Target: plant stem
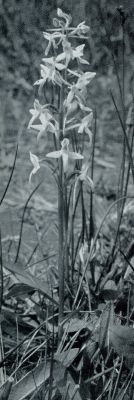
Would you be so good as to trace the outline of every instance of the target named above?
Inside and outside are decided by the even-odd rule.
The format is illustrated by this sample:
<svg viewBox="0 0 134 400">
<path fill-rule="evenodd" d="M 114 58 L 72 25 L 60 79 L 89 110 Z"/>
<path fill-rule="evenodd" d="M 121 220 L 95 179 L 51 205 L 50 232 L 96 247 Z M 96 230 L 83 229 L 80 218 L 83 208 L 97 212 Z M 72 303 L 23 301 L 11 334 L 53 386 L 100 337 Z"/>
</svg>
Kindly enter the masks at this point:
<svg viewBox="0 0 134 400">
<path fill-rule="evenodd" d="M 91 240 L 94 236 L 95 230 L 94 216 L 93 209 L 93 192 L 91 189 L 90 198 L 90 207 L 89 216 L 90 220 L 89 231 L 89 251 L 90 249 Z M 97 123 L 97 118 L 96 109 L 95 112 L 95 122 L 93 138 L 92 145 L 91 163 L 91 178 L 93 182 L 94 176 L 94 164 L 95 146 L 96 139 Z"/>
<path fill-rule="evenodd" d="M 59 313 L 58 330 L 58 334 L 59 340 L 61 339 L 63 331 L 63 327 L 61 323 L 63 318 L 64 308 L 64 206 L 63 185 L 63 168 L 62 159 L 59 159 L 59 175 L 58 196 L 58 224 L 59 228 L 58 230 L 59 234 L 58 241 L 58 264 L 59 286 Z M 63 86 L 60 90 L 60 102 L 59 123 L 59 141 L 58 146 L 60 149 L 60 143 L 63 138 Z"/>
</svg>

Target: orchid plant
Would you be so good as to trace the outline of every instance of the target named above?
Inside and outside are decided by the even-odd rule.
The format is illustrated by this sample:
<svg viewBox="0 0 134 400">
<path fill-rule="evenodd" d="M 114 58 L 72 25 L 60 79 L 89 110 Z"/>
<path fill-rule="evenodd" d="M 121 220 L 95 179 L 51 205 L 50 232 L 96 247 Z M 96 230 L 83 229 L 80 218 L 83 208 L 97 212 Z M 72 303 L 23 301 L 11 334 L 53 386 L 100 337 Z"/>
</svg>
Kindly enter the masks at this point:
<svg viewBox="0 0 134 400">
<path fill-rule="evenodd" d="M 50 96 L 51 100 L 45 104 L 40 104 L 39 100 L 35 99 L 34 106 L 30 111 L 31 117 L 28 128 L 37 131 L 37 141 L 44 135 L 44 140 L 47 140 L 47 134 L 51 133 L 54 144 L 54 150 L 45 155 L 43 160 L 39 158 L 30 152 L 30 158 L 33 168 L 30 174 L 29 181 L 33 180 L 36 173 L 40 168 L 42 161 L 44 161 L 46 166 L 48 158 L 55 160 L 56 158 L 58 191 L 58 211 L 59 233 L 58 263 L 59 285 L 59 336 L 61 337 L 64 306 L 64 282 L 66 277 L 68 286 L 70 282 L 69 261 L 69 220 L 68 222 L 69 212 L 67 208 L 73 204 L 73 210 L 77 201 L 76 192 L 79 183 L 86 182 L 92 191 L 93 189 L 93 180 L 88 176 L 89 162 L 85 162 L 84 147 L 79 144 L 84 143 L 84 138 L 87 137 L 86 148 L 88 143 L 90 152 L 92 141 L 92 126 L 93 114 L 92 110 L 87 104 L 86 98 L 88 85 L 95 76 L 95 72 L 83 71 L 83 67 L 89 65 L 88 61 L 83 57 L 85 44 L 74 46 L 72 41 L 80 40 L 86 40 L 89 32 L 89 27 L 83 22 L 76 27 L 71 27 L 71 16 L 65 13 L 59 8 L 57 10 L 57 17 L 53 21 L 54 28 L 42 33 L 47 43 L 44 57 L 41 64 L 41 78 L 36 81 L 34 85 L 39 87 L 39 95 L 43 93 L 46 84 L 50 86 L 50 90 L 54 95 Z M 70 175 L 70 161 L 74 163 L 74 171 Z M 73 187 L 72 202 L 71 204 L 71 197 L 72 189 Z M 70 184 L 70 194 L 68 194 L 68 188 Z"/>
</svg>

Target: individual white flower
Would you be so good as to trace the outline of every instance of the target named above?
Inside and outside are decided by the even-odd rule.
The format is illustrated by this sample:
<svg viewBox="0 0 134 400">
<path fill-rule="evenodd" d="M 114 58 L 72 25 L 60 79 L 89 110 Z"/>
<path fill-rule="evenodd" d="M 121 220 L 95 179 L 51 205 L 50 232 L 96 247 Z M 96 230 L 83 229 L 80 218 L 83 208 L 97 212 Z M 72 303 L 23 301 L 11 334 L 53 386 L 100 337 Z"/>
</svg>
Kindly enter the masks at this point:
<svg viewBox="0 0 134 400">
<path fill-rule="evenodd" d="M 56 69 L 60 71 L 63 71 L 61 70 L 65 69 L 65 65 L 59 62 L 58 57 L 59 56 L 55 57 L 43 58 L 42 61 L 51 67 L 51 72 L 52 72 Z"/>
<path fill-rule="evenodd" d="M 78 133 L 82 133 L 81 134 L 85 131 L 85 133 L 87 133 L 89 137 L 90 142 L 92 142 L 92 133 L 90 129 L 92 122 L 93 118 L 93 114 L 91 111 L 89 114 L 82 118 L 82 120 L 79 126 Z"/>
<path fill-rule="evenodd" d="M 43 32 L 43 35 L 46 40 L 48 40 L 48 44 L 45 51 L 45 55 L 47 56 L 49 52 L 49 51 L 51 48 L 52 45 L 55 50 L 57 47 L 58 47 L 56 43 L 57 35 L 59 38 L 59 35 L 58 35 L 54 32 L 55 33 Z"/>
<path fill-rule="evenodd" d="M 64 21 L 65 19 L 65 23 L 64 28 L 67 28 L 70 24 L 72 20 L 72 19 L 71 15 L 65 13 L 59 8 L 58 7 L 57 12 L 58 17 L 63 19 Z"/>
<path fill-rule="evenodd" d="M 41 79 L 37 80 L 34 84 L 35 85 L 39 85 L 41 91 L 43 87 L 47 80 L 53 82 L 53 84 L 56 84 L 61 87 L 63 82 L 68 85 L 68 84 L 62 77 L 59 71 L 60 70 L 64 69 L 65 67 L 66 66 L 60 63 L 57 63 L 54 58 L 54 57 L 49 58 L 51 59 L 43 59 L 43 61 L 47 63 L 47 65 L 45 65 L 41 64 Z M 46 61 L 46 60 L 49 60 L 48 64 Z M 62 67 L 63 65 L 63 68 Z"/>
<path fill-rule="evenodd" d="M 30 111 L 32 115 L 32 117 L 29 123 L 28 127 L 29 129 L 31 128 L 35 130 L 39 131 L 37 138 L 38 141 L 42 135 L 48 131 L 54 133 L 57 138 L 58 134 L 58 127 L 59 127 L 58 123 L 50 112 L 46 107 L 47 107 L 47 105 L 43 106 L 41 106 L 37 99 L 34 103 L 34 109 L 31 109 Z M 38 118 L 40 120 L 41 124 L 34 124 L 33 126 L 33 122 Z"/>
<path fill-rule="evenodd" d="M 67 66 L 70 60 L 78 59 L 77 60 L 77 61 L 83 64 L 89 64 L 89 62 L 81 57 L 83 57 L 83 52 L 85 45 L 85 44 L 78 46 L 74 49 L 70 46 L 72 45 L 64 39 L 63 41 L 63 45 L 64 51 L 60 54 L 56 58 L 58 62 L 65 60 L 63 59 L 68 60 Z"/>
<path fill-rule="evenodd" d="M 45 114 L 45 116 L 48 112 L 49 111 L 45 109 L 48 107 L 48 104 L 42 106 L 37 99 L 35 99 L 34 104 L 34 109 L 31 109 L 29 110 L 32 115 L 31 119 L 30 120 L 28 125 L 28 129 L 30 129 L 33 123 L 37 118 L 41 118 L 42 117 L 40 116 Z"/>
<path fill-rule="evenodd" d="M 73 59 L 73 50 L 70 42 L 69 42 L 65 37 L 62 41 L 63 50 L 65 55 L 66 63 L 66 67 L 67 67 L 71 59 Z"/>
<path fill-rule="evenodd" d="M 45 157 L 56 158 L 56 159 L 62 157 L 63 165 L 64 174 L 65 173 L 67 173 L 69 164 L 69 159 L 72 160 L 82 160 L 84 158 L 83 155 L 80 154 L 76 152 L 71 152 L 69 149 L 69 139 L 65 138 L 64 138 L 61 143 L 61 150 L 48 153 Z"/>
<path fill-rule="evenodd" d="M 89 32 L 90 31 L 90 27 L 89 27 L 85 25 L 85 21 L 82 21 L 81 23 L 77 25 L 77 27 L 72 30 L 71 34 L 73 35 L 77 34 L 79 37 L 81 34 L 85 34 Z"/>
<path fill-rule="evenodd" d="M 88 176 L 89 162 L 85 162 L 82 166 L 82 167 L 81 171 L 78 171 L 79 174 L 75 182 L 73 196 L 73 210 L 75 206 L 76 193 L 77 187 L 79 183 L 79 182 L 83 182 L 87 183 L 92 191 L 94 190 L 94 184 L 91 178 Z"/>
<path fill-rule="evenodd" d="M 80 63 L 84 64 L 88 64 L 90 63 L 86 60 L 81 57 L 83 57 L 83 53 L 85 45 L 86 44 L 82 44 L 82 45 L 76 47 L 73 52 L 73 57 L 77 59 Z"/>
<path fill-rule="evenodd" d="M 31 182 L 31 180 L 32 176 L 36 174 L 36 173 L 40 168 L 40 164 L 38 163 L 42 160 L 38 160 L 40 159 L 34 154 L 30 152 L 30 159 L 33 166 L 33 168 L 30 174 L 29 179 L 30 184 Z"/>
<path fill-rule="evenodd" d="M 87 86 L 95 76 L 97 74 L 94 72 L 86 72 L 81 75 L 79 77 L 75 85 L 79 90 L 84 88 L 83 87 L 83 86 Z"/>
<path fill-rule="evenodd" d="M 38 131 L 37 140 L 38 141 L 41 137 L 43 135 L 47 133 L 47 132 L 51 132 L 51 133 L 55 134 L 56 138 L 58 136 L 58 132 L 57 125 L 55 125 L 51 122 L 46 120 L 47 121 L 42 124 L 34 125 L 31 126 L 32 130 L 33 129 L 37 131 Z"/>
</svg>

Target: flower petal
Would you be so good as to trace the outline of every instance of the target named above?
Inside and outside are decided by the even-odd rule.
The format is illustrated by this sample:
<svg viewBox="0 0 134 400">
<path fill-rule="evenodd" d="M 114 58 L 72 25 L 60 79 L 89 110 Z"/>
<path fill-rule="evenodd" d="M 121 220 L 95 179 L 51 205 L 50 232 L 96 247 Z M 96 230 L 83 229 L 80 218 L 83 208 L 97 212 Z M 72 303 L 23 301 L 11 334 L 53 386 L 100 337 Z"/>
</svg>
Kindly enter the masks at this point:
<svg viewBox="0 0 134 400">
<path fill-rule="evenodd" d="M 55 158 L 60 158 L 62 156 L 62 152 L 60 149 L 59 151 L 55 151 L 53 152 L 47 153 L 46 157 Z"/>
<path fill-rule="evenodd" d="M 39 158 L 34 154 L 30 152 L 30 159 L 32 163 L 34 168 L 32 170 L 29 177 L 29 182 L 31 182 L 32 175 L 36 174 L 36 173 L 40 168 L 39 162 Z"/>
<path fill-rule="evenodd" d="M 83 159 L 84 159 L 84 156 L 78 153 L 74 152 L 69 152 L 69 158 L 74 159 L 80 159 L 78 160 Z"/>
</svg>

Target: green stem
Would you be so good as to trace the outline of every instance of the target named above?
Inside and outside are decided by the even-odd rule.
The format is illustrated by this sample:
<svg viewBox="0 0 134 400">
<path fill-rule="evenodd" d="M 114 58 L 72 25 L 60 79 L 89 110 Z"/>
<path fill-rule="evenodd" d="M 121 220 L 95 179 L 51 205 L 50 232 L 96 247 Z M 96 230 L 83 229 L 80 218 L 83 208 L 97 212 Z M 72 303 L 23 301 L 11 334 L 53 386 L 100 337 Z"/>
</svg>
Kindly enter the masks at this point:
<svg viewBox="0 0 134 400">
<path fill-rule="evenodd" d="M 59 315 L 58 328 L 58 332 L 59 340 L 61 339 L 63 331 L 62 321 L 63 317 L 64 309 L 64 205 L 63 184 L 63 166 L 62 159 L 59 159 L 59 175 L 58 196 L 58 231 L 59 235 L 58 240 L 58 265 L 59 287 Z M 63 88 L 61 88 L 60 93 L 60 102 L 59 123 L 59 139 L 58 148 L 62 147 L 60 143 L 63 138 Z"/>
<path fill-rule="evenodd" d="M 89 234 L 89 250 L 90 248 L 91 240 L 94 236 L 95 230 L 95 225 L 93 211 L 93 192 L 91 189 L 90 198 L 90 212 L 89 210 L 90 216 Z M 95 109 L 95 122 L 93 138 L 92 145 L 91 165 L 91 178 L 93 182 L 94 176 L 94 165 L 95 147 L 96 138 L 97 124 L 97 114 Z"/>
<path fill-rule="evenodd" d="M 64 178 L 64 211 L 65 227 L 65 242 L 64 257 L 64 261 L 65 277 L 68 285 L 69 283 L 69 273 L 68 256 L 68 225 L 69 213 L 67 201 L 67 183 L 66 176 L 64 176 L 65 180 Z"/>
</svg>

